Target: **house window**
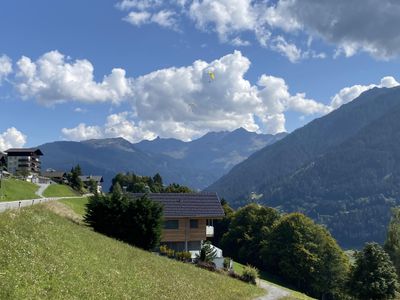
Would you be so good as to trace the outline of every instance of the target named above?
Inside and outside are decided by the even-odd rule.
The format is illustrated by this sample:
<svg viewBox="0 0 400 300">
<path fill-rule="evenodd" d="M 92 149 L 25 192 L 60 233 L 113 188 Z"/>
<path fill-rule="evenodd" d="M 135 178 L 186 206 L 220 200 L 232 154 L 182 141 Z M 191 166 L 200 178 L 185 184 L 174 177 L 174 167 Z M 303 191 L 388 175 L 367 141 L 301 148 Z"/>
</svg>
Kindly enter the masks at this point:
<svg viewBox="0 0 400 300">
<path fill-rule="evenodd" d="M 188 244 L 188 251 L 200 251 L 201 249 L 201 241 L 189 241 Z"/>
<path fill-rule="evenodd" d="M 165 242 L 167 243 L 162 243 L 164 244 L 170 249 L 171 249 L 175 251 L 185 251 L 185 243 L 183 242 Z"/>
<path fill-rule="evenodd" d="M 164 224 L 164 229 L 179 229 L 179 220 L 166 220 Z"/>
<path fill-rule="evenodd" d="M 199 227 L 198 224 L 198 220 L 194 219 L 191 219 L 190 222 L 190 228 L 198 228 Z"/>
</svg>

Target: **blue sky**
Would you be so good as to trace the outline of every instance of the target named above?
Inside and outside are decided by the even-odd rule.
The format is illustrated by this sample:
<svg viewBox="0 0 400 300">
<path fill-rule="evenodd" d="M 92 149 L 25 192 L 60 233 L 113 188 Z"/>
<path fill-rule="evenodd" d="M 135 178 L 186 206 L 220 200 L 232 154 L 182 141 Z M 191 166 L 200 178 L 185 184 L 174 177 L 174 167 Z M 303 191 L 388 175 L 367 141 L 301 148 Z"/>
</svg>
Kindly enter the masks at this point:
<svg viewBox="0 0 400 300">
<path fill-rule="evenodd" d="M 75 140 L 122 136 L 133 142 L 158 136 L 188 140 L 196 138 L 209 131 L 232 130 L 241 126 L 249 130 L 267 133 L 275 133 L 283 130 L 291 131 L 355 98 L 363 91 L 374 86 L 397 86 L 400 48 L 400 39 L 397 34 L 400 5 L 394 1 L 368 0 L 359 8 L 360 1 L 320 1 L 318 5 L 310 0 L 251 1 L 247 0 L 211 0 L 175 1 L 144 0 L 138 1 L 97 0 L 39 1 L 21 0 L 0 2 L 0 102 L 0 150 L 14 146 L 32 146 L 56 140 Z M 208 78 L 209 71 L 215 74 L 215 80 Z"/>
</svg>

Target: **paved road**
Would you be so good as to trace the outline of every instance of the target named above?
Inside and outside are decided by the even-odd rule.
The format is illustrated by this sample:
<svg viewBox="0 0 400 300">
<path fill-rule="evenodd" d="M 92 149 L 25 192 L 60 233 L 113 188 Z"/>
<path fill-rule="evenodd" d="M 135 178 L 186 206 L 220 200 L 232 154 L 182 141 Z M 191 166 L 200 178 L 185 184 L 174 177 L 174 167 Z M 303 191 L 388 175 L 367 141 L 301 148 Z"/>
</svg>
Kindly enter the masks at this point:
<svg viewBox="0 0 400 300">
<path fill-rule="evenodd" d="M 34 193 L 40 197 L 43 197 L 43 193 L 50 184 L 46 183 L 48 184 L 37 184 L 39 187 L 39 189 Z"/>
<path fill-rule="evenodd" d="M 254 300 L 278 300 L 290 295 L 290 292 L 286 290 L 275 285 L 269 283 L 263 280 L 259 280 L 259 287 L 260 287 L 268 291 L 268 293 L 264 296 L 259 297 Z"/>
<path fill-rule="evenodd" d="M 17 209 L 23 207 L 31 206 L 35 204 L 38 204 L 46 202 L 64 199 L 77 198 L 77 196 L 73 197 L 62 197 L 42 198 L 25 200 L 21 200 L 6 202 L 0 202 L 0 212 L 2 212 L 8 209 Z"/>
</svg>

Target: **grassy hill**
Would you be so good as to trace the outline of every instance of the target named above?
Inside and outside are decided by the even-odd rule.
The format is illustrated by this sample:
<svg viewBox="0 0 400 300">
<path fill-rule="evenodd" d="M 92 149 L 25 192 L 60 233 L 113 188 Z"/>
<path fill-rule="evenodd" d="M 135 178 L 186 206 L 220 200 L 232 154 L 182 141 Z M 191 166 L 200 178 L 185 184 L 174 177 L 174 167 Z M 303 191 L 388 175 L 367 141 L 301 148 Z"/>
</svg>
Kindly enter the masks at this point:
<svg viewBox="0 0 400 300">
<path fill-rule="evenodd" d="M 191 265 L 181 263 L 143 251 L 96 233 L 84 226 L 78 225 L 48 210 L 45 206 L 39 205 L 29 208 L 0 214 L 0 299 L 251 299 L 265 292 L 256 287 L 225 276 L 199 269 Z"/>
<path fill-rule="evenodd" d="M 43 196 L 46 197 L 68 197 L 79 196 L 79 195 L 76 191 L 72 190 L 69 186 L 60 184 L 50 184 L 43 193 Z"/>
<path fill-rule="evenodd" d="M 35 199 L 40 197 L 35 194 L 39 187 L 32 183 L 20 180 L 12 179 L 5 179 L 1 181 L 0 201 L 8 201 L 28 199 Z"/>
<path fill-rule="evenodd" d="M 63 199 L 58 201 L 66 205 L 74 211 L 77 215 L 82 216 L 85 214 L 85 206 L 88 201 L 88 198 L 86 197 L 78 197 L 80 198 Z"/>
</svg>

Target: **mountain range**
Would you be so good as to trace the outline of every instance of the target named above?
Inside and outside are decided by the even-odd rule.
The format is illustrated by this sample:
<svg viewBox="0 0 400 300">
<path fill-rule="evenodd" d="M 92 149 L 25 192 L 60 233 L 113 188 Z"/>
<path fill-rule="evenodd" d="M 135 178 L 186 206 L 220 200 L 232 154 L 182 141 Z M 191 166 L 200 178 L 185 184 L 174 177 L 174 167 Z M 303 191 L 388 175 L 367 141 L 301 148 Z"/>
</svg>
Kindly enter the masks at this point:
<svg viewBox="0 0 400 300">
<path fill-rule="evenodd" d="M 343 247 L 361 247 L 365 242 L 372 241 L 383 242 L 390 215 L 390 208 L 400 204 L 400 87 L 393 88 L 375 88 L 364 93 L 351 102 L 293 132 L 281 140 L 256 152 L 206 189 L 216 191 L 234 207 L 238 207 L 253 201 L 277 208 L 286 212 L 301 211 L 313 218 L 318 222 L 326 225 Z"/>
<path fill-rule="evenodd" d="M 122 138 L 98 139 L 80 142 L 60 141 L 44 144 L 39 146 L 44 154 L 42 161 L 42 169 L 52 168 L 52 169 L 68 171 L 76 164 L 80 164 L 85 174 L 103 175 L 105 181 L 104 185 L 107 190 L 113 177 L 120 172 L 134 172 L 135 174 L 148 176 L 160 173 L 166 184 L 176 182 L 190 187 L 196 190 L 200 190 L 206 187 L 230 170 L 233 166 L 242 161 L 256 151 L 283 138 L 288 133 L 282 133 L 275 135 L 259 134 L 240 128 L 234 131 L 210 132 L 198 139 L 188 142 L 175 139 L 167 139 L 159 138 L 149 141 L 145 140 L 134 144 Z"/>
</svg>

